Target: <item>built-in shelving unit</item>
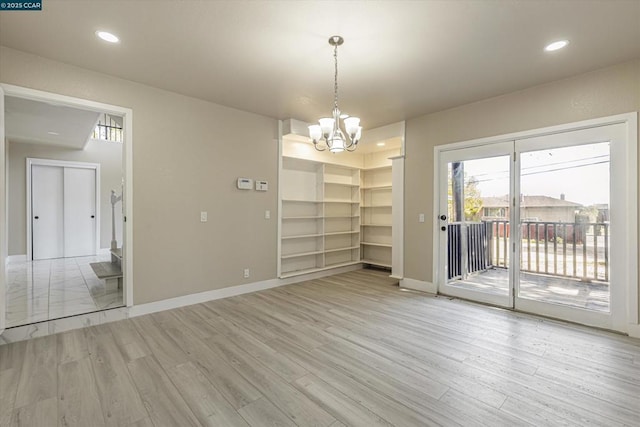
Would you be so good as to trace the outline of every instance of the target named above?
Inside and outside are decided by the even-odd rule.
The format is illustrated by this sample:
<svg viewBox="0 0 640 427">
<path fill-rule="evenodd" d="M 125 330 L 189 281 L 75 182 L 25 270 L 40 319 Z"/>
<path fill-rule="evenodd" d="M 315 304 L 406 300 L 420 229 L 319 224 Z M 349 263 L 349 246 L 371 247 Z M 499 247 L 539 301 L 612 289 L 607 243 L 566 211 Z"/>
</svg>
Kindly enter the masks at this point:
<svg viewBox="0 0 640 427">
<path fill-rule="evenodd" d="M 360 169 L 351 167 L 335 165 L 318 161 L 291 157 L 283 157 L 280 188 L 282 205 L 281 222 L 280 276 L 284 277 L 359 263 L 360 259 Z"/>
<path fill-rule="evenodd" d="M 361 197 L 362 201 L 361 212 L 361 254 L 363 263 L 387 268 L 391 268 L 392 252 L 392 166 L 385 166 L 362 170 L 362 176 Z"/>
<path fill-rule="evenodd" d="M 334 153 L 315 150 L 308 137 L 307 124 L 290 118 L 282 123 L 281 132 L 279 180 L 278 276 L 282 278 L 344 267 L 361 265 L 388 268 L 393 277 L 403 278 L 403 205 L 404 163 L 402 144 L 404 133 L 404 121 L 369 130 L 356 151 L 347 153 Z"/>
</svg>

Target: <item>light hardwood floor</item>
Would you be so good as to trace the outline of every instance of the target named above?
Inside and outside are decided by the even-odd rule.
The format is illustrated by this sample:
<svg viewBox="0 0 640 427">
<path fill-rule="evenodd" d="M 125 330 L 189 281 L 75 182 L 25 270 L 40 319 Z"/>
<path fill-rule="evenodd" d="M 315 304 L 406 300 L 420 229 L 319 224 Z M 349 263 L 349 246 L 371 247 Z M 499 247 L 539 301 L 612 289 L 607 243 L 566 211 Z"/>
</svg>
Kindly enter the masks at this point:
<svg viewBox="0 0 640 427">
<path fill-rule="evenodd" d="M 0 425 L 35 426 L 300 426 L 549 425 L 640 425 L 640 340 L 446 298 L 399 290 L 396 282 L 381 272 L 363 270 L 331 277 L 12 344 L 0 346 Z"/>
</svg>

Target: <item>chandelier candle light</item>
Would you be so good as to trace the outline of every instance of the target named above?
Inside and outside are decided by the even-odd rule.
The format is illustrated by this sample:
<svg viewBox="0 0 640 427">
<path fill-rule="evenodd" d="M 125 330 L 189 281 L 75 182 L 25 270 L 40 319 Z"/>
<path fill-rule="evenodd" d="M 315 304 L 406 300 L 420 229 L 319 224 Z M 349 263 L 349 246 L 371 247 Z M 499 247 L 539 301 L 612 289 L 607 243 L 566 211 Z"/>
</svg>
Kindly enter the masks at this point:
<svg viewBox="0 0 640 427">
<path fill-rule="evenodd" d="M 317 151 L 324 151 L 327 149 L 334 153 L 345 151 L 354 151 L 361 137 L 362 129 L 359 118 L 346 115 L 342 115 L 338 107 L 338 67 L 337 52 L 338 46 L 343 45 L 344 39 L 340 36 L 331 36 L 328 41 L 330 45 L 334 47 L 334 61 L 335 65 L 334 84 L 334 107 L 332 113 L 332 117 L 319 119 L 319 125 L 313 125 L 309 126 L 309 134 Z M 340 119 L 344 117 L 344 126 L 347 136 L 346 138 L 340 127 Z"/>
</svg>

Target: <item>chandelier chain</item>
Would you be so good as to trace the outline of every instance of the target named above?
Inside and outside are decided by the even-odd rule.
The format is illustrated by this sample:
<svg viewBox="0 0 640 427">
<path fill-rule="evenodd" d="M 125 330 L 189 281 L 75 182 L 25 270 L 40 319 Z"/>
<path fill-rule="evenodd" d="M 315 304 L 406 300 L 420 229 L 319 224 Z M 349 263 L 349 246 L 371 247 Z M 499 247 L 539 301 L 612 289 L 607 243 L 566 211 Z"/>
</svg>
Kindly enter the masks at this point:
<svg viewBox="0 0 640 427">
<path fill-rule="evenodd" d="M 334 106 L 337 110 L 338 106 L 338 63 L 337 54 L 338 46 L 337 43 L 334 47 L 334 63 L 335 67 L 334 78 Z"/>
</svg>

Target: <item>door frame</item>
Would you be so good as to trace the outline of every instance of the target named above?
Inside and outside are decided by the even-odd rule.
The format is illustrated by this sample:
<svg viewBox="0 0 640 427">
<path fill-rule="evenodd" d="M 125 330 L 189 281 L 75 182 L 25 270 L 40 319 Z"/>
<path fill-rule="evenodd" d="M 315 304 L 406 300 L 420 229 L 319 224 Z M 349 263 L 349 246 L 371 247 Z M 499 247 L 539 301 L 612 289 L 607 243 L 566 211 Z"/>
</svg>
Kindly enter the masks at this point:
<svg viewBox="0 0 640 427">
<path fill-rule="evenodd" d="M 123 230 L 123 258 L 124 262 L 123 277 L 123 293 L 125 306 L 129 307 L 134 304 L 133 293 L 133 250 L 134 246 L 133 233 L 133 109 L 39 90 L 37 90 L 0 82 L 0 96 L 2 100 L 0 104 L 0 141 L 3 146 L 5 138 L 4 125 L 4 97 L 9 96 L 50 103 L 121 116 L 124 124 L 123 139 L 123 217 L 124 221 Z M 0 175 L 4 181 L 0 193 L 1 202 L 0 202 L 4 215 L 0 215 L 0 232 L 3 238 L 0 244 L 0 259 L 2 279 L 6 279 L 7 245 L 8 222 L 7 217 L 7 199 L 8 193 L 6 189 L 7 183 L 6 176 L 8 172 L 6 166 L 7 157 L 5 149 L 0 150 Z M 4 307 L 6 292 L 4 284 L 5 280 L 0 280 L 0 307 Z M 5 323 L 5 316 L 4 308 L 0 308 L 0 334 L 2 333 Z"/>
<path fill-rule="evenodd" d="M 100 203 L 100 164 L 83 162 L 55 160 L 51 159 L 27 158 L 26 161 L 26 211 L 27 219 L 26 223 L 27 227 L 26 233 L 27 251 L 27 261 L 32 260 L 33 254 L 33 249 L 32 234 L 33 230 L 32 195 L 32 166 L 49 166 L 65 168 L 78 168 L 95 170 L 95 192 L 96 220 L 94 226 L 95 238 L 95 253 L 99 255 L 100 247 L 100 223 L 101 219 L 100 212 L 101 208 Z"/>
<path fill-rule="evenodd" d="M 625 281 L 628 285 L 626 319 L 623 332 L 627 332 L 632 328 L 636 328 L 639 322 L 638 254 L 638 214 L 637 210 L 638 202 L 638 112 L 632 112 L 615 115 L 501 135 L 453 143 L 434 147 L 433 204 L 433 232 L 432 253 L 433 271 L 432 280 L 438 290 L 441 282 L 446 279 L 443 256 L 440 252 L 439 223 L 440 208 L 439 197 L 440 158 L 441 153 L 457 149 L 482 146 L 498 143 L 557 134 L 615 124 L 625 124 L 626 143 L 623 148 L 624 156 L 624 170 L 617 172 L 624 174 L 624 188 L 618 189 L 627 201 L 627 210 L 624 214 L 624 223 L 620 225 L 626 230 L 628 238 L 619 243 L 623 246 L 620 251 L 624 256 L 624 263 L 628 268 L 618 274 L 618 281 Z"/>
</svg>

